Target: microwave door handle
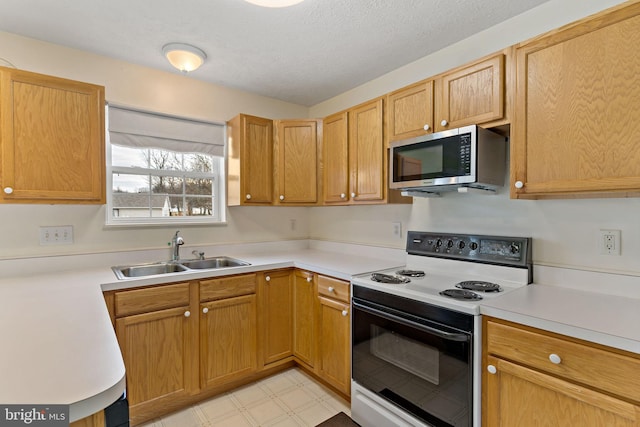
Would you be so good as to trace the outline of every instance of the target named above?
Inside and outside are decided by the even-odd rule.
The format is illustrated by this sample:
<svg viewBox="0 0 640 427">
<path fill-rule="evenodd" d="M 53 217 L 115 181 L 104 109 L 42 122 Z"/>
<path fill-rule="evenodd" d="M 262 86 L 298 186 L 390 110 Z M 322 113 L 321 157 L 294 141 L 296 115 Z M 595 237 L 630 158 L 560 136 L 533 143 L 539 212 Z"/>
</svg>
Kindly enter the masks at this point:
<svg viewBox="0 0 640 427">
<path fill-rule="evenodd" d="M 424 325 L 374 308 L 363 305 L 354 301 L 352 303 L 353 307 L 368 313 L 412 327 L 450 341 L 464 342 L 469 341 L 469 337 L 467 334 L 446 332 L 439 329 Z"/>
</svg>

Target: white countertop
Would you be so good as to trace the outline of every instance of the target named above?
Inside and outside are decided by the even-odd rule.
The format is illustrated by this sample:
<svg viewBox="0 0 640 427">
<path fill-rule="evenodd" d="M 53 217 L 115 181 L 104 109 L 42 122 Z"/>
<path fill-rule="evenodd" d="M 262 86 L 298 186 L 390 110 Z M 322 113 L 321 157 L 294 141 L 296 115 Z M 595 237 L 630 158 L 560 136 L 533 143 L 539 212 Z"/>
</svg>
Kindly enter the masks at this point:
<svg viewBox="0 0 640 427">
<path fill-rule="evenodd" d="M 508 293 L 494 300 L 488 300 L 481 305 L 481 313 L 487 315 L 570 336 L 612 347 L 640 354 L 640 299 L 611 295 L 556 286 L 533 284 Z"/>
<path fill-rule="evenodd" d="M 115 334 L 102 295 L 102 291 L 201 278 L 289 267 L 295 267 L 346 280 L 354 275 L 403 265 L 406 255 L 403 250 L 379 248 L 324 242 L 275 242 L 263 244 L 232 245 L 216 248 L 221 252 L 211 253 L 208 248 L 207 256 L 222 254 L 251 262 L 250 266 L 123 280 L 117 280 L 110 265 L 137 264 L 164 252 L 82 255 L 57 259 L 25 259 L 0 261 L 0 271 L 29 271 L 15 277 L 0 277 L 0 337 L 2 344 L 0 355 L 0 404 L 69 404 L 71 421 L 78 420 L 101 410 L 117 399 L 125 389 L 125 370 Z M 640 354 L 640 299 L 609 295 L 557 286 L 533 284 L 483 303 L 481 313 L 614 347 Z M 577 281 L 565 270 L 560 275 L 548 269 L 541 272 L 540 277 L 582 284 L 584 275 Z M 640 278 L 627 278 L 623 284 L 625 289 L 636 289 L 636 284 L 640 285 Z M 70 271 L 50 273 L 52 266 L 61 266 Z M 78 271 L 77 265 L 85 266 L 86 270 Z M 122 255 L 131 262 L 121 263 Z"/>
<path fill-rule="evenodd" d="M 0 402 L 4 404 L 70 404 L 70 420 L 74 421 L 98 412 L 119 398 L 125 388 L 125 368 L 115 334 L 102 295 L 102 291 L 187 279 L 193 279 L 287 267 L 296 267 L 347 280 L 353 275 L 401 265 L 397 257 L 378 258 L 307 249 L 278 252 L 268 251 L 267 255 L 253 252 L 244 254 L 240 251 L 224 254 L 250 262 L 250 266 L 229 268 L 212 271 L 174 274 L 131 280 L 117 280 L 109 266 L 55 273 L 27 275 L 0 279 L 0 337 L 2 344 L 0 355 Z M 38 260 L 29 260 L 32 267 Z"/>
</svg>

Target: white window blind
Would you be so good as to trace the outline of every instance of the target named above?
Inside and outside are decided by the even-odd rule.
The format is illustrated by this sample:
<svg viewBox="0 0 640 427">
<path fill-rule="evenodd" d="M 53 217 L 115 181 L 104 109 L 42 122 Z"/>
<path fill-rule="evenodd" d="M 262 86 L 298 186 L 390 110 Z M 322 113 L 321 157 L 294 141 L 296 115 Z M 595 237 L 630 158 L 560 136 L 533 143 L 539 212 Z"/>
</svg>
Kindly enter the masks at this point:
<svg viewBox="0 0 640 427">
<path fill-rule="evenodd" d="M 139 111 L 112 105 L 108 106 L 109 135 L 111 143 L 124 146 L 143 148 L 157 148 L 186 153 L 203 153 L 223 157 L 225 141 L 223 124 L 199 121 L 154 113 Z"/>
</svg>

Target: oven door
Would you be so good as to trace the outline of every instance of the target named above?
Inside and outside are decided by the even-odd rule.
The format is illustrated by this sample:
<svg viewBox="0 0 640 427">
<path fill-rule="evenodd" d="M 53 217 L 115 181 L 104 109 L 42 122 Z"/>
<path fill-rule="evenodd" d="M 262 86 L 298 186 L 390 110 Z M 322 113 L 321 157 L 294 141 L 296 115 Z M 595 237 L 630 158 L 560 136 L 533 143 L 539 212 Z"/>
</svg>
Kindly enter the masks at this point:
<svg viewBox="0 0 640 427">
<path fill-rule="evenodd" d="M 438 426 L 472 426 L 473 360 L 472 331 L 464 331 L 422 318 L 398 309 L 354 297 L 352 303 L 352 377 L 354 381 L 376 395 L 429 425 Z M 450 312 L 445 308 L 436 308 Z"/>
</svg>

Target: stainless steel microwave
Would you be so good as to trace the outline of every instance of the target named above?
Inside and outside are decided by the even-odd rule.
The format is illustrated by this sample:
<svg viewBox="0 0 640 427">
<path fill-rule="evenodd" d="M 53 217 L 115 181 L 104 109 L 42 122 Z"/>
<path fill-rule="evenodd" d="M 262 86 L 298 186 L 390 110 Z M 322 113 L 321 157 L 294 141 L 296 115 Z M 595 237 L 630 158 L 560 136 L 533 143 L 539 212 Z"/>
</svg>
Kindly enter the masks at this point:
<svg viewBox="0 0 640 427">
<path fill-rule="evenodd" d="M 506 166 L 506 138 L 494 132 L 472 125 L 391 143 L 389 156 L 390 162 L 390 188 L 415 192 L 431 192 L 454 191 L 467 188 L 473 188 L 494 191 L 503 185 Z"/>
</svg>

